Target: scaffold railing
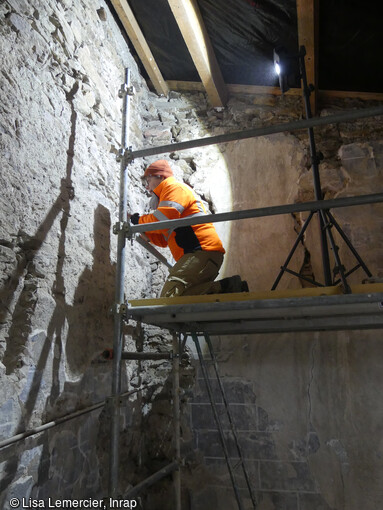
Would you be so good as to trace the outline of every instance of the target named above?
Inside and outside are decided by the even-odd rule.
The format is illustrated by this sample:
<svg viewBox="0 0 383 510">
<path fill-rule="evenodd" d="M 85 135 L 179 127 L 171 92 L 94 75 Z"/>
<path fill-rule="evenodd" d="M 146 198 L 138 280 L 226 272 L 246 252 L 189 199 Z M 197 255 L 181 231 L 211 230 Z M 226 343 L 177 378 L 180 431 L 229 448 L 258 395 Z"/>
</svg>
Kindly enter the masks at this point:
<svg viewBox="0 0 383 510">
<path fill-rule="evenodd" d="M 130 225 L 127 221 L 128 183 L 128 166 L 134 159 L 251 138 L 339 123 L 383 115 L 383 106 L 350 111 L 327 116 L 262 127 L 155 147 L 151 147 L 133 151 L 129 144 L 129 101 L 133 91 L 130 82 L 130 70 L 125 69 L 125 81 L 120 90 L 119 96 L 123 99 L 121 149 L 118 159 L 120 163 L 120 198 L 118 223 L 114 227 L 114 233 L 118 235 L 115 303 L 114 308 L 113 375 L 111 405 L 111 450 L 109 468 L 109 496 L 116 499 L 119 495 L 119 443 L 120 421 L 121 377 L 122 360 L 134 359 L 134 355 L 130 356 L 122 353 L 123 321 L 131 319 L 148 319 L 142 308 L 134 311 L 125 301 L 125 258 L 126 238 L 133 239 L 136 234 L 141 234 L 148 230 L 171 229 L 183 226 L 200 224 L 200 218 L 187 218 L 163 221 L 142 225 Z M 182 353 L 177 335 L 184 331 L 188 332 L 178 314 L 181 309 L 177 309 L 174 321 L 161 321 L 161 326 L 173 332 L 173 347 L 176 353 L 173 357 L 173 409 L 175 418 L 174 439 L 174 461 L 128 493 L 133 494 L 173 472 L 175 501 L 174 506 L 175 510 L 181 510 L 180 447 L 179 382 L 179 360 Z M 211 223 L 309 211 L 326 211 L 333 208 L 379 203 L 383 202 L 383 193 L 353 197 L 346 197 L 329 200 L 318 200 L 310 202 L 206 215 L 202 218 L 204 223 Z M 383 299 L 383 293 L 379 293 L 372 298 L 357 303 L 374 309 L 374 319 L 376 314 L 376 306 L 381 306 Z M 136 240 L 162 262 L 170 266 L 162 254 L 147 244 L 144 238 L 140 236 Z M 203 305 L 205 313 L 222 313 L 223 310 L 211 310 Z M 233 325 L 240 331 L 244 331 L 240 321 Z M 265 302 L 258 310 L 264 311 L 270 308 Z M 342 296 L 350 299 L 353 305 L 356 296 Z M 161 309 L 161 315 L 164 309 L 171 310 L 166 303 Z M 291 303 L 290 310 L 300 306 Z M 379 327 L 383 327 L 383 321 L 379 319 Z M 295 325 L 291 327 L 298 327 L 299 316 Z M 197 331 L 194 322 L 193 331 Z M 252 318 L 254 324 L 258 319 Z M 239 313 L 243 313 L 243 305 Z"/>
<path fill-rule="evenodd" d="M 360 119 L 383 115 L 383 106 L 370 107 L 372 108 L 357 109 L 321 117 L 317 117 L 279 124 L 264 126 L 248 130 L 245 130 L 186 141 L 146 148 L 134 151 L 130 148 L 126 150 L 124 154 L 128 161 L 134 159 L 196 148 L 252 138 L 276 134 L 284 132 L 289 132 L 328 125 L 354 121 Z"/>
<path fill-rule="evenodd" d="M 265 217 L 270 216 L 315 211 L 326 209 L 330 209 L 381 203 L 383 202 L 383 193 L 372 194 L 348 197 L 344 197 L 326 200 L 305 202 L 275 206 L 264 207 L 239 211 L 226 212 L 211 214 L 202 215 L 203 223 L 213 223 Z M 127 237 L 130 238 L 133 234 L 151 231 L 166 229 L 174 230 L 175 228 L 201 224 L 201 216 L 196 217 L 188 217 L 172 220 L 163 220 L 155 222 L 135 225 L 125 222 L 124 224 Z"/>
</svg>

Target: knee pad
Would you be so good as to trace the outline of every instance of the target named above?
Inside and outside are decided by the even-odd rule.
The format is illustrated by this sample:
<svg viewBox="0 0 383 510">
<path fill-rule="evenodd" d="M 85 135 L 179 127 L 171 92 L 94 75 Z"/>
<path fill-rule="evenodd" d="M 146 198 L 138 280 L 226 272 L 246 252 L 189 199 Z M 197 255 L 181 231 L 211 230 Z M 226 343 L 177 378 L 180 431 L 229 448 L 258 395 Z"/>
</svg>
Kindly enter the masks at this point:
<svg viewBox="0 0 383 510">
<path fill-rule="evenodd" d="M 187 287 L 187 286 L 186 282 L 179 278 L 174 276 L 170 277 L 169 277 L 165 283 L 163 291 L 161 293 L 161 297 L 175 297 L 183 295 Z"/>
</svg>

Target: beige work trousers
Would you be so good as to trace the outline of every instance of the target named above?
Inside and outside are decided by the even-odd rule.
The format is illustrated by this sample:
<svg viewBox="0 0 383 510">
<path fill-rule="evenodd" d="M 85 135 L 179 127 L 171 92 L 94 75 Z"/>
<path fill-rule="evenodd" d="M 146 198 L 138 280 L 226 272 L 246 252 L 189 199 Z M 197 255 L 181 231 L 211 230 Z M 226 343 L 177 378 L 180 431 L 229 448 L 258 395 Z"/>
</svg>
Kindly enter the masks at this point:
<svg viewBox="0 0 383 510">
<path fill-rule="evenodd" d="M 172 268 L 161 292 L 161 297 L 175 297 L 185 295 L 196 295 L 220 293 L 221 289 L 219 282 L 214 282 L 215 279 L 223 262 L 224 254 L 216 251 L 197 251 L 192 253 L 188 253 L 182 256 Z"/>
</svg>

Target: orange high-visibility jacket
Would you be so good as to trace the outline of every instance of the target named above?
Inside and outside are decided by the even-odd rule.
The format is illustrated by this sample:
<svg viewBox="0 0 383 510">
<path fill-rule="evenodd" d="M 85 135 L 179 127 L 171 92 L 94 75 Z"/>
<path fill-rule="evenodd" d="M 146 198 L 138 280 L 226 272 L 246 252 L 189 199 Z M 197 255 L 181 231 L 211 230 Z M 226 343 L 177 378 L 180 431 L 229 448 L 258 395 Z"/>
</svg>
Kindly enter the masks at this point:
<svg viewBox="0 0 383 510">
<path fill-rule="evenodd" d="M 195 225 L 175 228 L 174 230 L 161 230 L 144 232 L 152 243 L 162 247 L 169 246 L 169 247 L 176 262 L 186 253 L 191 253 L 199 250 L 225 252 L 220 239 L 212 223 L 206 223 L 199 225 Z M 197 201 L 191 188 L 185 184 L 179 182 L 173 177 L 168 177 L 157 186 L 154 191 L 159 200 L 158 206 L 154 213 L 140 216 L 139 221 L 140 224 L 150 223 L 162 220 L 183 218 L 197 215 L 202 216 L 206 214 L 203 204 L 199 201 Z"/>
</svg>

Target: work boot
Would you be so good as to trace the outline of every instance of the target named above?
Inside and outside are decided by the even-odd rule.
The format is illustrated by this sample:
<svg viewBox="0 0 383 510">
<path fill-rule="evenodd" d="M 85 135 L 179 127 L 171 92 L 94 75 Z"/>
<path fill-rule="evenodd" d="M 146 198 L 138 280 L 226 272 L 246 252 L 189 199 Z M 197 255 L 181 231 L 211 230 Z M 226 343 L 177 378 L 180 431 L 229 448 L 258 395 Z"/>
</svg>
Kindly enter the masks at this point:
<svg viewBox="0 0 383 510">
<path fill-rule="evenodd" d="M 223 293 L 229 293 L 248 292 L 249 290 L 248 285 L 246 281 L 242 281 L 240 276 L 238 275 L 233 275 L 235 276 L 228 277 L 221 280 L 220 279 L 221 291 Z"/>
</svg>

